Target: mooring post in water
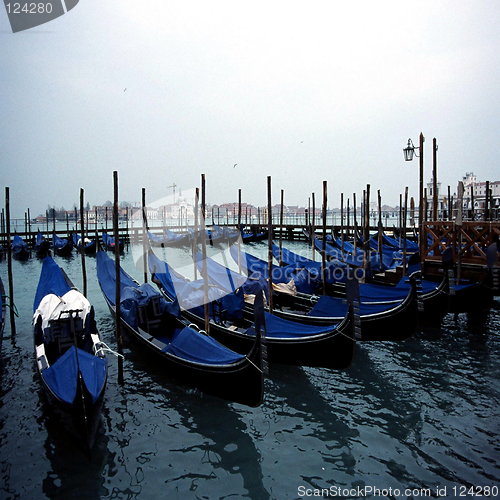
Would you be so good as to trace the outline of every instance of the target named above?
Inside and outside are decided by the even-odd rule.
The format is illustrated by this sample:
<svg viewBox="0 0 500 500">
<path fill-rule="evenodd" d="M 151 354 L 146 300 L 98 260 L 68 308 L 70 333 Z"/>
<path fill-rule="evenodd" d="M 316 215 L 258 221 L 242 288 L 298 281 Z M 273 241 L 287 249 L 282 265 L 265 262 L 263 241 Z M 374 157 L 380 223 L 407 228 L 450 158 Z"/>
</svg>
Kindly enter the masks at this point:
<svg viewBox="0 0 500 500">
<path fill-rule="evenodd" d="M 267 223 L 268 229 L 268 296 L 269 313 L 273 313 L 272 284 L 272 266 L 273 262 L 272 243 L 273 234 L 272 227 L 272 223 L 271 184 L 271 176 L 267 176 L 267 195 L 268 219 Z"/>
<path fill-rule="evenodd" d="M 424 207 L 426 199 L 426 195 L 424 195 L 424 141 L 425 141 L 422 131 L 419 137 L 419 205 L 419 239 L 418 237 L 420 259 L 422 270 L 423 272 L 424 258 L 424 247 L 425 243 L 424 226 Z"/>
<path fill-rule="evenodd" d="M 98 215 L 97 206 L 95 206 L 95 227 L 94 225 L 95 232 L 96 244 L 96 248 L 99 249 L 100 247 L 100 243 L 99 238 L 97 221 L 98 219 Z"/>
<path fill-rule="evenodd" d="M 31 236 L 31 220 L 30 213 L 30 209 L 28 206 L 27 211 L 27 215 L 28 231 L 30 234 Z"/>
<path fill-rule="evenodd" d="M 398 231 L 399 235 L 398 242 L 400 248 L 402 245 L 402 241 L 403 233 L 402 235 L 403 227 L 403 196 L 401 192 L 399 195 L 398 217 Z"/>
<path fill-rule="evenodd" d="M 146 283 L 148 282 L 147 255 L 148 250 L 146 240 L 146 233 L 148 229 L 148 225 L 146 211 L 146 191 L 144 187 L 142 189 L 141 203 L 142 211 L 142 230 L 143 262 L 144 282 Z"/>
<path fill-rule="evenodd" d="M 80 190 L 80 231 L 81 245 L 80 249 L 81 257 L 82 270 L 83 290 L 83 295 L 87 298 L 87 283 L 86 270 L 85 247 L 85 242 L 86 232 L 84 216 L 84 190 L 82 187 Z"/>
<path fill-rule="evenodd" d="M 350 200 L 351 199 L 347 198 L 347 203 L 346 207 L 347 213 L 347 222 L 346 220 L 347 231 L 346 229 L 348 239 L 349 239 L 350 233 Z"/>
<path fill-rule="evenodd" d="M 438 221 L 438 194 L 437 171 L 437 152 L 438 148 L 436 138 L 433 138 L 433 193 L 433 198 L 432 217 L 433 221 Z"/>
<path fill-rule="evenodd" d="M 194 268 L 194 279 L 197 280 L 197 269 L 196 256 L 198 249 L 198 234 L 199 228 L 198 219 L 199 215 L 198 211 L 199 203 L 199 189 L 198 186 L 195 190 L 194 211 L 194 231 L 192 243 L 192 252 Z"/>
<path fill-rule="evenodd" d="M 321 269 L 322 278 L 323 294 L 326 294 L 326 239 L 327 217 L 327 182 L 326 179 L 323 183 L 323 198 L 322 211 L 323 225 L 322 229 L 323 231 L 323 235 Z"/>
<path fill-rule="evenodd" d="M 485 222 L 490 220 L 490 183 L 487 179 L 486 183 L 485 196 L 485 205 L 484 218 Z"/>
<path fill-rule="evenodd" d="M 238 191 L 238 222 L 237 220 L 238 227 L 238 231 L 241 231 L 241 227 L 242 207 L 242 195 L 241 188 L 239 188 Z"/>
<path fill-rule="evenodd" d="M 409 221 L 412 228 L 413 232 L 415 231 L 415 202 L 413 197 L 410 197 L 410 219 Z"/>
<path fill-rule="evenodd" d="M 382 263 L 383 261 L 382 256 L 383 252 L 382 237 L 382 232 L 383 228 L 382 221 L 381 196 L 381 193 L 379 188 L 377 191 L 378 201 L 378 234 L 377 232 L 378 240 L 378 247 L 379 259 L 381 271 L 383 270 L 383 266 Z"/>
<path fill-rule="evenodd" d="M 47 209 L 46 212 L 46 232 L 48 236 L 49 230 L 49 213 Z"/>
<path fill-rule="evenodd" d="M 366 265 L 365 270 L 368 271 L 370 267 L 370 220 L 369 216 L 370 192 L 370 184 L 367 184 L 366 190 L 364 212 L 365 223 L 364 228 L 364 253 L 366 260 Z"/>
<path fill-rule="evenodd" d="M 241 226 L 241 201 L 242 191 L 240 187 L 238 190 L 238 232 L 239 236 L 237 240 L 238 244 L 237 243 L 238 249 L 238 271 L 241 275 L 242 272 L 241 259 L 241 243 L 243 234 L 243 230 Z M 228 246 L 229 244 L 229 238 L 228 240 Z"/>
<path fill-rule="evenodd" d="M 404 202 L 403 215 L 403 274 L 406 275 L 406 271 L 407 265 L 406 261 L 407 257 L 407 212 L 408 192 L 408 188 L 406 185 L 405 190 Z"/>
<path fill-rule="evenodd" d="M 357 212 L 356 193 L 353 193 L 353 237 L 354 253 L 355 259 L 357 256 L 357 248 L 358 244 L 357 231 L 358 227 L 357 220 Z"/>
<path fill-rule="evenodd" d="M 118 202 L 118 171 L 113 171 L 114 194 L 113 215 L 113 223 L 114 239 L 115 243 L 114 247 L 115 267 L 115 278 L 116 282 L 115 293 L 115 313 L 117 348 L 119 354 L 118 359 L 118 380 L 119 384 L 124 384 L 123 367 L 123 356 L 121 318 L 120 302 L 121 302 L 120 269 L 120 251 L 118 241 L 119 241 Z"/>
<path fill-rule="evenodd" d="M 315 205 L 315 193 L 313 192 L 311 196 L 312 197 L 312 201 L 311 232 L 311 240 L 312 256 L 312 260 L 315 260 L 315 228 L 316 230 L 315 223 L 315 216 L 316 212 Z"/>
<path fill-rule="evenodd" d="M 201 174 L 201 212 L 202 244 L 202 270 L 203 278 L 204 300 L 204 328 L 206 333 L 209 334 L 209 327 L 210 325 L 209 320 L 208 287 L 206 244 L 206 225 L 205 221 L 206 215 L 206 197 L 205 178 L 205 174 Z M 199 256 L 195 255 L 194 254 L 195 262 Z"/>
<path fill-rule="evenodd" d="M 283 261 L 282 256 L 282 247 L 283 231 L 283 227 L 284 205 L 284 191 L 285 190 L 281 189 L 280 206 L 280 227 L 279 248 L 279 264 L 281 267 Z"/>
<path fill-rule="evenodd" d="M 340 210 L 340 230 L 341 236 L 340 234 L 341 242 L 341 253 L 343 259 L 344 236 L 344 195 L 345 194 L 341 193 Z M 332 230 L 332 238 L 336 237 L 335 236 Z"/>
<path fill-rule="evenodd" d="M 6 219 L 7 247 L 7 263 L 8 281 L 9 291 L 10 315 L 11 337 L 15 337 L 16 333 L 15 316 L 14 287 L 13 283 L 12 262 L 12 254 L 10 222 L 10 191 L 9 187 L 5 187 L 5 215 Z"/>
</svg>

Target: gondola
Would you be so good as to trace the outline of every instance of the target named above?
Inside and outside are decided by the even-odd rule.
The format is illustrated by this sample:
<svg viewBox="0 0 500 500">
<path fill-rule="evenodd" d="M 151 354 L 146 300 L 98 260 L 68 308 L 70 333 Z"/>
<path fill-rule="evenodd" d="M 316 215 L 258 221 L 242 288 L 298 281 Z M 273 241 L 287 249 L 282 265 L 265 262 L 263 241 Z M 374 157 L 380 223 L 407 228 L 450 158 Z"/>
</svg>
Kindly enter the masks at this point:
<svg viewBox="0 0 500 500">
<path fill-rule="evenodd" d="M 35 238 L 35 243 L 34 248 L 37 258 L 44 258 L 50 254 L 50 241 L 46 239 L 40 231 L 37 231 Z"/>
<path fill-rule="evenodd" d="M 251 229 L 249 230 L 242 230 L 241 233 L 242 242 L 247 243 L 259 241 L 266 239 L 268 235 L 267 231 L 259 231 L 255 229 Z"/>
<path fill-rule="evenodd" d="M 14 235 L 11 246 L 12 253 L 12 257 L 18 260 L 26 260 L 30 257 L 30 253 L 28 245 L 23 238 L 18 235 Z"/>
<path fill-rule="evenodd" d="M 115 248 L 115 238 L 107 233 L 106 232 L 102 232 L 102 239 L 104 247 L 107 250 L 114 250 Z M 124 244 L 123 240 L 119 239 L 118 242 L 119 247 L 119 251 L 122 252 L 124 248 Z"/>
<path fill-rule="evenodd" d="M 72 233 L 72 238 L 73 244 L 78 251 L 80 252 L 83 250 L 84 253 L 90 255 L 94 254 L 96 251 L 96 243 L 95 239 L 91 239 L 86 237 L 83 246 L 82 241 L 81 234 L 76 233 Z"/>
<path fill-rule="evenodd" d="M 382 297 L 369 300 L 360 296 L 359 310 L 361 329 L 358 336 L 359 340 L 402 340 L 412 335 L 416 327 L 417 301 L 416 282 L 410 277 L 411 286 L 407 287 L 404 295 L 394 300 L 386 300 Z M 287 293 L 281 290 L 282 286 L 274 286 L 274 282 L 284 284 L 294 278 L 293 274 L 286 274 L 290 266 L 286 267 L 285 275 L 279 266 L 273 266 L 272 276 L 273 280 L 273 296 L 276 306 L 274 313 L 279 316 L 306 324 L 315 325 L 321 325 L 330 324 L 340 320 L 345 315 L 348 306 L 343 298 L 325 295 L 313 295 L 306 293 Z M 250 279 L 258 278 L 267 280 L 268 274 L 268 266 L 266 262 L 241 250 L 238 258 L 238 251 L 237 247 L 231 247 L 230 252 L 235 262 L 242 261 Z M 218 279 L 224 273 L 231 273 L 234 277 L 234 272 L 224 267 L 216 269 L 221 265 L 207 258 L 209 269 L 209 277 L 214 280 Z M 290 287 L 293 292 L 294 284 Z"/>
<path fill-rule="evenodd" d="M 351 316 L 347 311 L 345 315 L 332 324 L 324 324 L 319 326 L 300 324 L 265 312 L 265 342 L 270 360 L 283 363 L 312 366 L 320 366 L 339 369 L 348 367 L 353 359 L 354 341 Z M 247 349 L 255 337 L 254 312 L 245 308 L 244 293 L 242 289 L 228 292 L 218 287 L 210 286 L 209 291 L 209 313 L 211 334 L 225 344 L 235 349 Z M 203 306 L 197 306 L 196 298 L 203 292 L 203 280 L 190 281 L 177 273 L 166 263 L 150 252 L 148 260 L 153 280 L 168 299 L 180 301 L 185 317 L 199 325 L 204 325 Z M 249 286 L 246 290 L 252 297 L 261 290 L 261 285 L 257 283 L 252 291 Z"/>
<path fill-rule="evenodd" d="M 94 308 L 89 302 L 73 285 L 65 273 L 51 257 L 45 257 L 43 264 L 33 306 L 34 343 L 37 369 L 44 391 L 53 410 L 64 423 L 68 431 L 75 434 L 87 451 L 92 448 L 98 426 L 107 377 L 107 362 L 103 353 L 104 345 L 100 340 L 94 317 Z"/>
<path fill-rule="evenodd" d="M 149 231 L 147 233 L 150 245 L 156 247 L 185 247 L 191 245 L 192 241 L 192 233 L 189 232 L 185 233 L 177 233 L 168 229 L 164 229 L 163 236 Z"/>
<path fill-rule="evenodd" d="M 55 254 L 59 256 L 67 256 L 71 255 L 73 247 L 73 243 L 72 243 L 71 239 L 61 238 L 54 233 L 52 236 L 52 246 Z"/>
<path fill-rule="evenodd" d="M 448 280 L 445 276 L 440 282 L 436 282 L 420 278 L 420 271 L 413 273 L 417 288 L 419 308 L 419 312 L 425 313 L 427 317 L 431 316 L 442 315 L 447 303 Z M 403 277 L 395 284 L 382 284 L 360 283 L 359 288 L 361 302 L 376 302 L 395 303 L 404 300 L 408 293 L 411 286 L 408 277 Z M 327 294 L 343 297 L 345 293 L 345 264 L 338 262 L 339 267 L 334 267 L 334 261 L 326 262 Z M 275 258 L 289 265 L 315 269 L 319 276 L 321 276 L 321 263 L 299 255 L 283 247 L 280 252 L 278 245 L 273 245 L 272 250 Z"/>
<path fill-rule="evenodd" d="M 178 379 L 196 386 L 207 392 L 224 399 L 251 406 L 257 406 L 261 404 L 263 397 L 262 349 L 260 334 L 254 336 L 249 349 L 247 355 L 231 350 L 197 328 L 181 317 L 179 307 L 176 301 L 168 301 L 148 283 L 140 285 L 121 269 L 120 274 L 121 297 L 120 304 L 121 322 L 132 339 L 146 351 L 148 356 L 153 355 L 162 366 Z M 99 251 L 96 255 L 98 281 L 111 313 L 115 315 L 116 308 L 115 299 L 116 295 L 115 264 L 105 252 Z"/>
</svg>

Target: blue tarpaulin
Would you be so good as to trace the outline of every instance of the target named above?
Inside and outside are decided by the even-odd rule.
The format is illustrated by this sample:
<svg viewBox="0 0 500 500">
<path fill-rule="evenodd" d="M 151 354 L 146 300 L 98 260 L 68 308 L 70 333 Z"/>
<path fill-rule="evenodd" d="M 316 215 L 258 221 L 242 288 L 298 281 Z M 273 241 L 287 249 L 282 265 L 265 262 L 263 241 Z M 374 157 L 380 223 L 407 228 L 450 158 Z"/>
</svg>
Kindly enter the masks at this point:
<svg viewBox="0 0 500 500">
<path fill-rule="evenodd" d="M 146 305 L 153 298 L 157 298 L 160 302 L 161 313 L 162 311 L 177 317 L 180 313 L 177 302 L 172 303 L 165 300 L 158 291 L 148 284 L 140 285 L 134 280 L 120 267 L 120 281 L 121 309 L 125 314 L 132 315 L 130 318 L 132 320 L 136 306 Z M 98 279 L 103 292 L 111 304 L 115 306 L 116 294 L 116 280 L 115 263 L 105 252 L 99 251 L 96 255 Z M 135 301 L 135 306 L 129 303 Z"/>
<path fill-rule="evenodd" d="M 176 330 L 171 341 L 163 350 L 178 357 L 198 363 L 223 365 L 236 362 L 246 357 L 227 348 L 212 338 L 202 334 L 190 328 L 186 327 L 185 328 Z"/>
<path fill-rule="evenodd" d="M 42 372 L 42 377 L 53 393 L 61 400 L 69 404 L 73 404 L 77 393 L 78 375 L 78 367 L 82 377 L 83 381 L 94 402 L 96 401 L 102 391 L 106 381 L 107 363 L 106 359 L 97 357 L 89 353 L 71 346 L 54 364 Z"/>
<path fill-rule="evenodd" d="M 33 311 L 35 311 L 43 298 L 44 297 L 49 294 L 53 294 L 61 297 L 71 289 L 62 270 L 56 263 L 52 257 L 49 256 L 44 258 L 42 268 L 41 274 L 36 293 L 34 302 Z"/>
<path fill-rule="evenodd" d="M 335 329 L 336 325 L 319 326 L 313 325 L 309 325 L 296 322 L 281 318 L 265 311 L 265 336 L 270 338 L 295 339 L 325 334 Z M 249 335 L 255 335 L 255 329 L 253 325 L 245 332 Z"/>
</svg>

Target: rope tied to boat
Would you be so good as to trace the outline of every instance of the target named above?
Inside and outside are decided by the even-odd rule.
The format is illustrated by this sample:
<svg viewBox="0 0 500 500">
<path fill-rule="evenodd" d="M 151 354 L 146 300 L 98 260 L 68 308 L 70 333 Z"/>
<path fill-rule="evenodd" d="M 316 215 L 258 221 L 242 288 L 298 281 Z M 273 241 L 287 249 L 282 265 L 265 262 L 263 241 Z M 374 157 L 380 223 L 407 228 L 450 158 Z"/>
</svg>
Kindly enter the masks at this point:
<svg viewBox="0 0 500 500">
<path fill-rule="evenodd" d="M 94 353 L 97 357 L 98 356 L 102 354 L 108 353 L 112 354 L 117 357 L 122 357 L 120 358 L 125 359 L 123 355 L 113 350 L 105 343 L 101 341 L 98 344 L 94 345 Z M 98 346 L 100 347 L 95 347 Z"/>
</svg>

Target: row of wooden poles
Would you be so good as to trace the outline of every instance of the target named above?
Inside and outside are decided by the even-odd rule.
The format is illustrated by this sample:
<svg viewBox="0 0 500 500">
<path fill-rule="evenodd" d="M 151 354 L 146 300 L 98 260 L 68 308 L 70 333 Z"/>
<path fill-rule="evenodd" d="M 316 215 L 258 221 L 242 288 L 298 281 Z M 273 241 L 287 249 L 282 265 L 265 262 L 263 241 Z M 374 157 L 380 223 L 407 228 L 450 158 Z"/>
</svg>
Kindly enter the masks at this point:
<svg viewBox="0 0 500 500">
<path fill-rule="evenodd" d="M 120 278 L 119 216 L 118 172 L 113 171 L 113 225 L 116 287 L 115 294 L 116 338 L 118 352 L 121 356 L 123 349 L 120 304 L 121 297 Z M 206 246 L 206 189 L 205 175 L 201 174 L 201 201 L 200 190 L 196 188 L 195 203 L 195 224 L 196 230 L 200 224 L 202 262 L 202 268 L 201 272 L 204 282 L 204 325 L 205 331 L 209 333 L 209 315 Z M 267 176 L 267 220 L 268 242 L 268 304 L 271 313 L 273 310 L 272 279 L 273 253 L 272 248 L 273 242 L 272 191 L 271 176 Z M 370 230 L 369 221 L 370 185 L 368 184 L 363 192 L 363 213 L 362 222 L 364 263 L 368 262 Z M 321 252 L 322 264 L 322 280 L 323 292 L 326 287 L 326 276 L 324 272 L 326 265 L 327 208 L 328 204 L 327 181 L 323 181 L 322 220 L 323 251 Z M 12 252 L 11 245 L 7 244 L 8 283 L 10 300 L 10 320 L 12 337 L 16 335 L 14 304 L 14 290 L 12 270 Z M 147 256 L 148 248 L 146 233 L 148 226 L 146 215 L 146 197 L 145 188 L 142 188 L 142 218 L 143 222 L 142 235 L 144 275 L 144 281 L 148 282 Z M 88 233 L 86 226 L 84 206 L 84 189 L 80 188 L 80 232 L 82 245 Z M 9 242 L 11 237 L 10 218 L 10 194 L 9 187 L 5 187 L 5 221 L 7 238 Z M 81 261 L 83 285 L 83 295 L 87 297 L 87 281 L 85 252 L 81 251 Z M 314 235 L 316 231 L 315 208 L 315 194 L 312 192 L 312 200 L 313 216 L 310 220 L 310 228 L 312 239 L 312 247 L 314 250 Z M 405 188 L 404 207 L 401 219 L 403 223 L 403 235 L 406 231 L 408 188 Z M 381 243 L 382 228 L 381 196 L 378 190 L 379 231 L 379 243 Z M 118 355 L 118 380 L 123 384 L 123 357 Z M 242 190 L 238 189 L 238 227 L 241 227 L 241 202 Z M 281 194 L 280 226 L 283 226 L 284 189 Z M 281 263 L 282 245 L 282 231 L 280 231 L 279 246 Z M 341 194 L 341 210 L 343 215 L 345 195 Z M 341 223 L 341 238 L 344 239 L 344 228 Z M 201 215 L 198 221 L 198 208 L 200 208 Z M 97 224 L 95 230 L 97 236 Z"/>
</svg>

